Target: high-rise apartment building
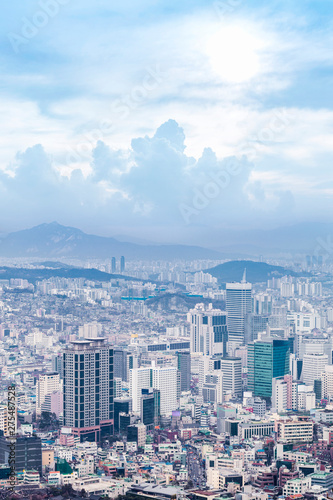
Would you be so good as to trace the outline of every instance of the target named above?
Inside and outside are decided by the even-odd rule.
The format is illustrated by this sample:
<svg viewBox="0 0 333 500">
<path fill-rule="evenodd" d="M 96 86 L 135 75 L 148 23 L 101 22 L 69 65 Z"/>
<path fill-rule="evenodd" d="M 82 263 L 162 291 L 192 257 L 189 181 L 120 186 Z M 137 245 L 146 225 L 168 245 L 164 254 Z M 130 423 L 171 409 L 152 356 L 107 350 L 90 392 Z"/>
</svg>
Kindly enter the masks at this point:
<svg viewBox="0 0 333 500">
<path fill-rule="evenodd" d="M 111 273 L 114 274 L 115 274 L 116 270 L 116 258 L 114 257 L 112 257 L 111 262 Z"/>
<path fill-rule="evenodd" d="M 73 433 L 79 436 L 81 440 L 85 439 L 89 441 L 100 441 L 102 435 L 113 434 L 113 349 L 106 343 L 104 337 L 74 341 L 63 353 L 64 426 L 73 428 Z"/>
<path fill-rule="evenodd" d="M 191 353 L 200 352 L 206 355 L 210 355 L 219 354 L 226 355 L 226 349 L 228 337 L 227 322 L 227 313 L 218 309 L 213 309 L 212 304 L 207 307 L 203 304 L 197 304 L 194 309 L 190 310 L 187 316 L 187 319 L 190 324 L 190 344 Z"/>
<path fill-rule="evenodd" d="M 120 271 L 122 274 L 125 270 L 125 257 L 123 256 L 121 256 L 120 263 Z"/>
<path fill-rule="evenodd" d="M 245 275 L 243 281 L 240 283 L 226 283 L 226 309 L 228 317 L 227 321 L 228 327 L 228 340 L 231 348 L 244 344 L 245 340 L 245 328 L 246 318 L 252 311 L 252 284 L 245 281 Z"/>
<path fill-rule="evenodd" d="M 272 378 L 283 377 L 289 373 L 289 365 L 290 347 L 287 339 L 275 339 L 270 337 L 266 337 L 261 340 L 258 340 L 248 345 L 248 388 L 256 396 L 267 398 L 272 398 Z"/>
</svg>

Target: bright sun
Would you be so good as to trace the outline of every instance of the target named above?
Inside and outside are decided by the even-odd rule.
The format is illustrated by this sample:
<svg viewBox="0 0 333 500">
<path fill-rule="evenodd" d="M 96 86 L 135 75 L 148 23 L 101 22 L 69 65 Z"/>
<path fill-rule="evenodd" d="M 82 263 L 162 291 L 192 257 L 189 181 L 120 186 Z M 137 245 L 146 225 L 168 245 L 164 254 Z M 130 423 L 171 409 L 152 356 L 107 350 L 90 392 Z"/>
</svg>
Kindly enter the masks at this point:
<svg viewBox="0 0 333 500">
<path fill-rule="evenodd" d="M 208 40 L 207 47 L 207 54 L 210 60 L 211 65 L 213 69 L 224 81 L 232 83 L 240 83 L 248 81 L 259 73 L 260 65 L 260 60 L 258 52 L 261 47 L 260 41 L 241 27 L 225 27 L 217 32 Z"/>
</svg>

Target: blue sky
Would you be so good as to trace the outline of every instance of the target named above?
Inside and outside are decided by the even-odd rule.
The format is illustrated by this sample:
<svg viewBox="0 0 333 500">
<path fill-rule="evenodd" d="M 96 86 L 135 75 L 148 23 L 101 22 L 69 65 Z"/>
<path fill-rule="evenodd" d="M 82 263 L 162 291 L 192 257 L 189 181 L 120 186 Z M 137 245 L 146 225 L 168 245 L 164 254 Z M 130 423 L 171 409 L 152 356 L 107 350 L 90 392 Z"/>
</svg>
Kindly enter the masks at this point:
<svg viewBox="0 0 333 500">
<path fill-rule="evenodd" d="M 126 234 L 158 241 L 200 242 L 203 234 L 223 228 L 267 228 L 307 221 L 331 222 L 333 186 L 332 162 L 333 156 L 332 64 L 333 58 L 332 1 L 249 1 L 244 0 L 196 1 L 140 1 L 80 0 L 13 0 L 2 6 L 0 52 L 1 76 L 0 94 L 2 146 L 0 152 L 1 233 L 53 220 L 99 234 Z"/>
</svg>

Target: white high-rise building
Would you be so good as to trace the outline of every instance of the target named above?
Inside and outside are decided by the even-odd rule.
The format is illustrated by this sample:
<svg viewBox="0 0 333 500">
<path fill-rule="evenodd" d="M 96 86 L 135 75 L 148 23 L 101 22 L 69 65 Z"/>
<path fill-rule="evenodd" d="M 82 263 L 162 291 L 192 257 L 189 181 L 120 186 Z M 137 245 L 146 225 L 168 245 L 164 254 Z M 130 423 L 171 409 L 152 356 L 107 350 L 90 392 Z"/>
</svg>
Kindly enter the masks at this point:
<svg viewBox="0 0 333 500">
<path fill-rule="evenodd" d="M 172 411 L 178 408 L 177 392 L 178 380 L 178 372 L 177 368 L 173 367 L 152 367 L 152 384 L 153 388 L 160 391 L 160 411 L 161 415 L 171 415 Z"/>
<path fill-rule="evenodd" d="M 149 389 L 151 386 L 151 368 L 149 365 L 148 367 L 134 368 L 129 370 L 130 397 L 132 400 L 132 409 L 134 413 L 139 413 L 141 408 L 142 389 Z"/>
<path fill-rule="evenodd" d="M 321 376 L 322 386 L 322 398 L 326 398 L 331 399 L 333 396 L 333 366 L 331 365 L 327 365 L 324 370 Z"/>
<path fill-rule="evenodd" d="M 242 283 L 226 283 L 226 307 L 228 318 L 227 317 L 229 347 L 233 348 L 243 344 L 245 340 L 245 324 L 247 315 L 252 312 L 252 284 L 247 282 L 246 281 L 244 272 L 244 277 Z"/>
<path fill-rule="evenodd" d="M 321 380 L 322 373 L 325 371 L 325 366 L 328 365 L 328 356 L 325 354 L 313 353 L 315 354 L 305 354 L 303 358 L 302 378 L 303 382 L 307 385 L 314 385 L 314 380 Z"/>
<path fill-rule="evenodd" d="M 242 362 L 241 358 L 235 357 L 227 357 L 221 359 L 221 369 L 223 373 L 223 384 L 225 392 L 230 392 L 234 396 L 242 396 Z"/>
<path fill-rule="evenodd" d="M 60 375 L 56 371 L 51 373 L 47 373 L 43 375 L 40 375 L 39 379 L 36 383 L 36 414 L 40 415 L 43 410 L 43 406 L 45 402 L 46 396 L 59 391 L 62 389 L 62 384 L 60 380 Z"/>
<path fill-rule="evenodd" d="M 207 309 L 204 304 L 197 304 L 194 309 L 190 310 L 187 316 L 187 319 L 190 324 L 190 339 L 191 353 L 201 352 L 206 355 L 222 354 L 226 356 L 226 346 L 228 338 L 227 325 L 227 317 L 226 312 L 213 308 L 211 303 Z"/>
</svg>

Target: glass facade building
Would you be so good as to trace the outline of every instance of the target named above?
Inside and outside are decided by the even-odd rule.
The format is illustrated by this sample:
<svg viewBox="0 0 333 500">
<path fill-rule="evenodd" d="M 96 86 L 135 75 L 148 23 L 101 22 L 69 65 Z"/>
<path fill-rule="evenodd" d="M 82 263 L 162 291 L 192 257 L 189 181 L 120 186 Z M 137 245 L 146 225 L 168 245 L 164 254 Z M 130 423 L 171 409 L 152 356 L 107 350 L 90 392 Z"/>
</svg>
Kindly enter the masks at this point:
<svg viewBox="0 0 333 500">
<path fill-rule="evenodd" d="M 271 398 L 272 394 L 272 379 L 289 374 L 289 367 L 290 345 L 288 339 L 274 339 L 268 338 L 268 339 L 257 341 L 248 345 L 248 388 L 255 396 L 259 396 L 265 398 Z"/>
</svg>

